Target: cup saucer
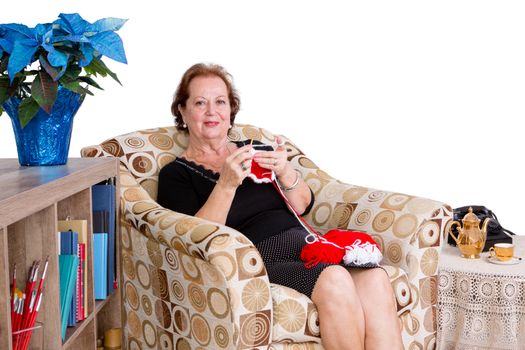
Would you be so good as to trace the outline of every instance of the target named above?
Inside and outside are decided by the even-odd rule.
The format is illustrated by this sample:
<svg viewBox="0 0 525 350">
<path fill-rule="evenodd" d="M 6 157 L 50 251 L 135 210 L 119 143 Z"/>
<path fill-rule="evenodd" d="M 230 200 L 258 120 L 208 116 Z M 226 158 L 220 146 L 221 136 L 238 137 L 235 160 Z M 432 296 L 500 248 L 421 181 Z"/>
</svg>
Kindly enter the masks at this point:
<svg viewBox="0 0 525 350">
<path fill-rule="evenodd" d="M 512 259 L 506 261 L 502 261 L 496 258 L 497 257 L 488 256 L 488 260 L 490 263 L 502 265 L 511 265 L 518 264 L 523 260 L 517 257 L 513 257 Z"/>
</svg>

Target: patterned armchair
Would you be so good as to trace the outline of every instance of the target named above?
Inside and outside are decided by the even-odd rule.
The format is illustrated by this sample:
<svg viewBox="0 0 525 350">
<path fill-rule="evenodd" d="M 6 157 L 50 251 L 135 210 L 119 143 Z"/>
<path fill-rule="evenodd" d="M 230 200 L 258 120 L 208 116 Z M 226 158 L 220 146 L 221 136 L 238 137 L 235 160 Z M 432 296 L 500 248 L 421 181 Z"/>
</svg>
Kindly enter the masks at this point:
<svg viewBox="0 0 525 350">
<path fill-rule="evenodd" d="M 309 298 L 289 288 L 269 283 L 262 259 L 253 245 L 243 234 L 225 226 L 165 209 L 156 203 L 158 171 L 165 165 L 175 159 L 187 145 L 187 136 L 173 127 L 139 131 L 119 136 L 82 150 L 82 157 L 116 156 L 120 161 L 120 220 L 122 267 L 122 287 L 127 349 L 322 349 L 316 307 Z M 383 264 L 393 284 L 404 343 L 407 349 L 433 349 L 435 345 L 436 319 L 437 267 L 445 227 L 451 216 L 451 207 L 432 200 L 345 184 L 331 177 L 321 170 L 290 141 L 285 138 L 290 162 L 299 170 L 316 197 L 315 205 L 306 218 L 312 226 L 322 232 L 330 228 L 347 228 L 369 232 L 380 245 L 384 256 Z M 232 131 L 232 140 L 251 138 L 270 143 L 275 142 L 275 136 L 266 130 L 247 125 L 237 125 Z"/>
</svg>

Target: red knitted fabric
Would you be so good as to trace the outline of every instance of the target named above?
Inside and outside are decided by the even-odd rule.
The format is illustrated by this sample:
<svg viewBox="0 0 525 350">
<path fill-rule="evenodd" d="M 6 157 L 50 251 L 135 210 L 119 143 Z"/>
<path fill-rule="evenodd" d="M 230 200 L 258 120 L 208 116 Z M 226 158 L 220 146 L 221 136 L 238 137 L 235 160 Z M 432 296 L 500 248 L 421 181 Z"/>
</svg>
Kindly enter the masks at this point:
<svg viewBox="0 0 525 350">
<path fill-rule="evenodd" d="M 251 171 L 248 177 L 250 177 L 254 182 L 259 183 L 271 183 L 274 178 L 274 174 L 271 170 L 262 168 L 257 162 L 253 161 L 252 160 L 251 167 Z"/>
</svg>

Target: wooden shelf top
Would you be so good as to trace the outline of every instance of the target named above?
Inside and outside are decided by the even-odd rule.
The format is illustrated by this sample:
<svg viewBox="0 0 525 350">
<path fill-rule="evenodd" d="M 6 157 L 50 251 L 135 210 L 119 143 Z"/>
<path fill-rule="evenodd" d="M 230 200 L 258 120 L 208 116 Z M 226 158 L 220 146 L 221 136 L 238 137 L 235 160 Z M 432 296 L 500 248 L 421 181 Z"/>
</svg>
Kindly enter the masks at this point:
<svg viewBox="0 0 525 350">
<path fill-rule="evenodd" d="M 56 166 L 20 166 L 17 159 L 0 159 L 0 227 L 5 227 L 33 213 L 43 209 L 88 187 L 118 174 L 118 158 L 70 158 L 66 165 Z"/>
</svg>

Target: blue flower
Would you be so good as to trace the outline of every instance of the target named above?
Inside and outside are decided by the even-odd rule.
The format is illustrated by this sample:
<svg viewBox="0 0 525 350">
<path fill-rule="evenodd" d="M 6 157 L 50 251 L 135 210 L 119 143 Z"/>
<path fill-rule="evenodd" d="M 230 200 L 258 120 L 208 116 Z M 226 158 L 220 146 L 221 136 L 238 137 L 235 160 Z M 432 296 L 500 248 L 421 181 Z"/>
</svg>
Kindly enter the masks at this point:
<svg viewBox="0 0 525 350">
<path fill-rule="evenodd" d="M 52 92 L 60 85 L 75 92 L 82 94 L 92 94 L 87 86 L 102 89 L 91 77 L 100 75 L 104 77 L 108 75 L 120 83 L 116 75 L 100 60 L 104 56 L 121 63 L 127 63 L 122 40 L 116 32 L 124 25 L 127 20 L 116 18 L 104 18 L 91 23 L 82 18 L 78 13 L 68 14 L 61 13 L 54 22 L 37 24 L 34 28 L 30 28 L 23 24 L 12 23 L 0 24 L 0 114 L 3 112 L 1 104 L 13 95 L 23 100 L 28 98 L 33 100 L 43 109 L 47 111 L 51 109 L 56 97 Z M 27 76 L 34 76 L 33 81 L 26 81 Z M 21 104 L 22 107 L 30 103 Z"/>
</svg>

